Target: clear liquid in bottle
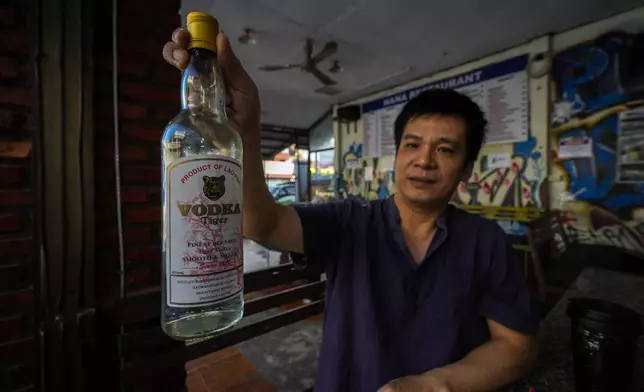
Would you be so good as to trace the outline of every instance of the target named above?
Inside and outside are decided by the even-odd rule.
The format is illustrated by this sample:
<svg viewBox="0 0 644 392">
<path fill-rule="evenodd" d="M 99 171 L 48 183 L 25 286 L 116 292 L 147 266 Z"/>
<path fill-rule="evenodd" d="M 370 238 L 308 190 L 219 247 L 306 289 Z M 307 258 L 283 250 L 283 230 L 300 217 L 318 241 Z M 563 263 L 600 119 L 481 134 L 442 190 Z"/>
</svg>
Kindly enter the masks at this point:
<svg viewBox="0 0 644 392">
<path fill-rule="evenodd" d="M 192 12 L 187 17 L 191 41 L 189 47 L 190 61 L 181 78 L 182 110 L 166 127 L 161 142 L 162 157 L 163 248 L 162 329 L 171 337 L 178 340 L 187 340 L 205 338 L 234 326 L 243 317 L 243 305 L 242 170 L 241 166 L 243 149 L 241 136 L 234 125 L 227 120 L 224 82 L 217 64 L 215 39 L 218 29 L 218 21 L 206 13 Z"/>
</svg>

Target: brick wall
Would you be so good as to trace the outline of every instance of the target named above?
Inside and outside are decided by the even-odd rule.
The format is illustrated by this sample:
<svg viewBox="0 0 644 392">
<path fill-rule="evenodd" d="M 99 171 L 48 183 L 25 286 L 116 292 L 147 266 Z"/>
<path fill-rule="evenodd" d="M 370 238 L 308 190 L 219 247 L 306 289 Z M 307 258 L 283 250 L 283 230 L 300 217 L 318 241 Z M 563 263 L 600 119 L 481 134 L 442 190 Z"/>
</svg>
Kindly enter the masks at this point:
<svg viewBox="0 0 644 392">
<path fill-rule="evenodd" d="M 34 238 L 34 170 L 33 153 L 26 158 L 8 158 L 0 156 L 0 391 L 33 390 L 36 358 L 33 335 L 35 319 L 34 271 L 38 246 Z M 0 4 L 0 98 L 0 143 L 10 141 L 33 142 L 36 135 L 36 92 L 33 62 L 34 41 L 32 35 L 34 20 L 31 13 L 33 2 L 26 0 L 3 0 Z"/>
<path fill-rule="evenodd" d="M 160 161 L 160 140 L 165 125 L 178 113 L 180 106 L 180 73 L 162 60 L 162 48 L 180 22 L 179 14 L 180 0 L 139 0 L 129 2 L 121 1 L 119 5 L 118 26 L 118 43 L 119 113 L 123 235 L 126 266 L 125 282 L 127 295 L 133 295 L 160 286 L 161 277 L 160 224 L 161 220 L 160 191 L 161 174 Z M 112 56 L 111 1 L 95 2 L 95 109 L 96 230 L 97 242 L 96 255 L 97 297 L 102 313 L 108 320 L 104 324 L 105 330 L 100 331 L 105 370 L 112 369 L 112 375 L 104 374 L 107 382 L 115 380 L 116 346 L 114 328 L 109 329 L 110 311 L 118 299 L 120 287 L 116 198 L 113 98 Z"/>
<path fill-rule="evenodd" d="M 132 294 L 160 285 L 160 139 L 164 126 L 179 110 L 179 73 L 163 62 L 160 51 L 174 29 L 179 23 L 180 0 L 140 0 L 136 2 L 120 2 L 119 18 L 119 99 L 121 171 L 127 293 Z M 36 259 L 40 245 L 35 238 L 35 169 L 34 155 L 30 154 L 26 159 L 0 158 L 0 391 L 27 391 L 35 387 L 37 370 L 37 352 L 34 348 Z M 118 297 L 119 287 L 113 128 L 112 79 L 111 1 L 100 1 L 95 3 L 95 135 L 96 215 L 96 275 L 98 307 L 109 313 Z M 32 17 L 35 0 L 3 0 L 0 8 L 0 141 L 34 141 L 38 130 L 34 59 L 36 20 Z M 100 349 L 105 355 L 105 374 L 97 375 L 104 380 L 111 378 L 116 370 L 114 336 L 102 335 L 110 332 L 109 324 L 99 332 Z M 107 383 L 104 390 L 117 390 Z"/>
<path fill-rule="evenodd" d="M 120 3 L 118 28 L 119 112 L 123 223 L 126 263 L 126 287 L 129 294 L 160 285 L 161 254 L 160 249 L 160 223 L 161 219 L 160 200 L 160 139 L 165 126 L 179 111 L 180 98 L 179 91 L 180 73 L 164 62 L 161 56 L 162 47 L 180 23 L 179 12 L 180 0 L 124 2 Z M 100 207 L 97 211 L 97 257 L 99 297 L 110 304 L 118 295 L 118 241 L 116 219 L 116 193 L 114 169 L 114 134 L 113 130 L 111 8 L 110 2 L 101 2 L 96 7 L 98 23 L 95 47 L 96 75 L 95 115 L 96 119 L 96 196 Z"/>
</svg>

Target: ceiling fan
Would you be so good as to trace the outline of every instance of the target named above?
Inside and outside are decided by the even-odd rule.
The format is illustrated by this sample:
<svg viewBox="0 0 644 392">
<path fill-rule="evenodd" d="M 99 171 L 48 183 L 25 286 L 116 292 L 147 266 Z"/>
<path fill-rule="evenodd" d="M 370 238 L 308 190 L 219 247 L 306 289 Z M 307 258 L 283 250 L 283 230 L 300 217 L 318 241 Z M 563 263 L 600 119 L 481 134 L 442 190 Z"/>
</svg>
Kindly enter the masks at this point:
<svg viewBox="0 0 644 392">
<path fill-rule="evenodd" d="M 332 79 L 317 68 L 317 65 L 324 60 L 333 55 L 337 52 L 338 46 L 335 41 L 326 42 L 322 49 L 316 54 L 312 56 L 313 48 L 313 38 L 307 38 L 305 44 L 305 53 L 306 57 L 302 63 L 298 64 L 274 65 L 258 65 L 257 68 L 263 71 L 275 71 L 299 68 L 303 72 L 311 74 L 326 86 L 331 86 L 338 83 Z"/>
</svg>

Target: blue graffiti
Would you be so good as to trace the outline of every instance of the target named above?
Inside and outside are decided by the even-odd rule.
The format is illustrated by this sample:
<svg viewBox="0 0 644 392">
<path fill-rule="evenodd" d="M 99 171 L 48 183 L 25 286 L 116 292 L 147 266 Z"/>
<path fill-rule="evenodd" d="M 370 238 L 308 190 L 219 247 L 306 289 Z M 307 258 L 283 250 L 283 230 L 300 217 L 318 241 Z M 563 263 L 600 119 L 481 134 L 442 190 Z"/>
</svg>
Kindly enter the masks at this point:
<svg viewBox="0 0 644 392">
<path fill-rule="evenodd" d="M 595 112 L 623 102 L 630 98 L 622 85 L 619 70 L 619 63 L 616 59 L 622 49 L 631 43 L 631 36 L 621 33 L 613 33 L 602 36 L 593 42 L 571 48 L 557 55 L 554 61 L 554 78 L 558 88 L 559 102 L 568 102 L 572 116 L 586 116 Z"/>
<path fill-rule="evenodd" d="M 611 33 L 600 37 L 592 42 L 577 46 L 558 54 L 554 61 L 554 79 L 557 85 L 558 104 L 567 103 L 572 116 L 584 118 L 591 114 L 643 98 L 644 90 L 638 81 L 642 78 L 642 68 L 637 66 L 639 59 L 629 53 L 641 51 L 644 34 L 639 34 L 634 36 L 623 33 Z M 623 208 L 644 205 L 644 184 L 621 184 L 616 182 L 617 144 L 619 121 L 618 114 L 611 114 L 594 124 L 566 130 L 556 135 L 555 142 L 566 137 L 589 137 L 592 141 L 592 157 L 570 159 L 558 162 L 569 176 L 569 192 L 576 195 L 576 199 L 588 201 L 615 212 Z"/>
<path fill-rule="evenodd" d="M 361 157 L 362 155 L 363 145 L 364 144 L 360 143 L 353 142 L 351 146 L 350 145 L 347 152 L 345 155 L 353 153 L 357 157 Z"/>
<path fill-rule="evenodd" d="M 382 179 L 378 179 L 378 187 L 377 192 L 379 200 L 380 199 L 384 199 L 388 197 L 389 197 L 390 193 L 383 181 Z"/>
<path fill-rule="evenodd" d="M 359 167 L 360 159 L 362 158 L 363 150 L 363 144 L 359 143 L 353 142 L 342 156 L 342 164 L 340 177 L 338 181 L 342 187 L 338 189 L 348 190 L 352 186 L 359 186 L 362 182 L 362 171 Z M 345 172 L 348 168 L 347 178 L 345 178 Z"/>
<path fill-rule="evenodd" d="M 529 139 L 523 142 L 514 143 L 514 155 L 519 156 L 523 158 L 526 166 L 521 172 L 521 182 L 524 186 L 528 186 L 534 199 L 537 200 L 537 196 L 533 196 L 539 194 L 539 188 L 540 184 L 544 179 L 545 173 L 543 173 L 542 167 L 546 167 L 542 163 L 543 156 L 541 152 L 537 150 L 538 143 L 536 137 L 532 136 Z M 525 169 L 530 165 L 534 173 L 531 177 L 532 179 L 527 178 Z"/>
<path fill-rule="evenodd" d="M 577 195 L 578 200 L 592 201 L 610 210 L 615 211 L 622 207 L 644 204 L 644 184 L 616 184 L 616 144 L 618 121 L 618 115 L 613 115 L 606 118 L 594 126 L 587 128 L 576 128 L 560 133 L 557 137 L 562 138 L 570 136 L 575 137 L 582 137 L 587 136 L 592 138 L 593 158 L 581 158 L 562 161 L 560 164 L 568 174 L 570 182 L 570 192 Z"/>
<path fill-rule="evenodd" d="M 521 236 L 525 236 L 527 233 L 527 226 L 521 222 L 509 220 L 496 220 L 497 224 L 504 230 L 506 234 L 510 235 Z"/>
</svg>

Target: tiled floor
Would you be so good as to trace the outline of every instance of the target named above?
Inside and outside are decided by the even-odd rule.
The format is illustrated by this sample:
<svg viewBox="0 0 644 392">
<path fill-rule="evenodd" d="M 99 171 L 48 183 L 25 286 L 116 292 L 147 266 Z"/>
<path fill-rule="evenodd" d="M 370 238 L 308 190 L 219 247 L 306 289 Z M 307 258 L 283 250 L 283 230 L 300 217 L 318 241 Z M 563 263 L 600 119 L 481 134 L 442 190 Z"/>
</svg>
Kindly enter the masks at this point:
<svg viewBox="0 0 644 392">
<path fill-rule="evenodd" d="M 248 361 L 236 347 L 230 347 L 186 363 L 187 378 L 186 383 L 189 392 L 277 392 L 276 388 L 258 372 L 256 368 Z M 246 301 L 293 287 L 294 284 L 285 284 L 258 292 L 250 293 L 245 295 Z M 280 307 L 283 311 L 299 306 L 303 303 L 299 301 L 292 304 Z M 320 322 L 323 316 L 322 314 L 311 317 L 303 322 Z"/>
<path fill-rule="evenodd" d="M 258 372 L 252 364 L 233 346 L 186 363 L 188 392 L 277 392 L 276 388 Z M 308 319 L 303 322 L 320 322 L 324 314 L 319 314 Z"/>
<path fill-rule="evenodd" d="M 186 383 L 189 392 L 278 392 L 265 378 L 260 375 L 249 361 L 234 347 L 231 347 L 190 362 L 186 366 L 188 374 Z"/>
</svg>

